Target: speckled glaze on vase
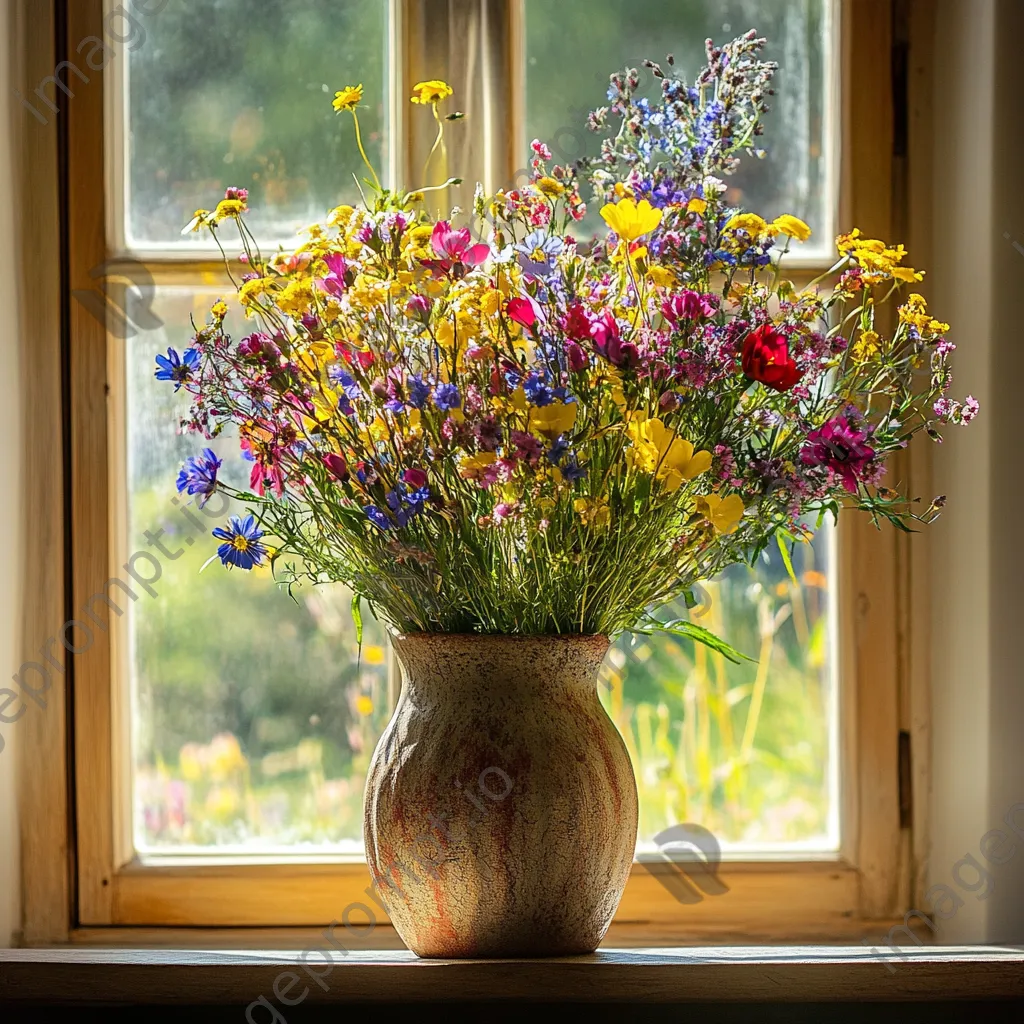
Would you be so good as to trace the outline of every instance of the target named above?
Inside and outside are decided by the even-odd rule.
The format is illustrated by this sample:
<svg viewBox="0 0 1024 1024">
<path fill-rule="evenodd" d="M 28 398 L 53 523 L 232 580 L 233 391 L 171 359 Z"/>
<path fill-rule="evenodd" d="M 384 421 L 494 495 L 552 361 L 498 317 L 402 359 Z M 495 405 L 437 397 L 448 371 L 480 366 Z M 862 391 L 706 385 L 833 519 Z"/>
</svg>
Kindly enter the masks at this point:
<svg viewBox="0 0 1024 1024">
<path fill-rule="evenodd" d="M 634 853 L 637 827 L 637 792 L 630 759 L 622 739 L 599 702 L 596 680 L 609 643 L 605 636 L 497 636 L 410 633 L 392 638 L 404 675 L 397 709 L 372 758 L 366 786 L 364 837 L 370 872 L 401 939 L 421 957 L 493 957 L 570 955 L 592 952 L 604 936 L 625 886 Z"/>
</svg>

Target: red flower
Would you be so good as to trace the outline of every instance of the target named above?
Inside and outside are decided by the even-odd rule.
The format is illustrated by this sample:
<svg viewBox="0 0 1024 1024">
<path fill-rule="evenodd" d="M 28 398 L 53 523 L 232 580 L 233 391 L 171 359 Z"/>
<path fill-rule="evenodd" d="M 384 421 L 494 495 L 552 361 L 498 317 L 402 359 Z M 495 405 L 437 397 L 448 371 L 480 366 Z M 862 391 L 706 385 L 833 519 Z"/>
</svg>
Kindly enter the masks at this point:
<svg viewBox="0 0 1024 1024">
<path fill-rule="evenodd" d="M 591 320 L 582 304 L 577 301 L 571 303 L 567 308 L 566 313 L 560 324 L 566 336 L 570 339 L 577 342 L 589 340 L 591 336 Z"/>
<path fill-rule="evenodd" d="M 742 371 L 749 377 L 781 392 L 789 390 L 798 383 L 803 374 L 789 354 L 787 339 L 769 324 L 765 324 L 752 331 L 744 341 L 741 358 Z"/>
<path fill-rule="evenodd" d="M 531 302 L 527 298 L 517 297 L 508 301 L 506 311 L 509 318 L 527 328 L 533 327 L 537 320 L 537 314 Z"/>
</svg>

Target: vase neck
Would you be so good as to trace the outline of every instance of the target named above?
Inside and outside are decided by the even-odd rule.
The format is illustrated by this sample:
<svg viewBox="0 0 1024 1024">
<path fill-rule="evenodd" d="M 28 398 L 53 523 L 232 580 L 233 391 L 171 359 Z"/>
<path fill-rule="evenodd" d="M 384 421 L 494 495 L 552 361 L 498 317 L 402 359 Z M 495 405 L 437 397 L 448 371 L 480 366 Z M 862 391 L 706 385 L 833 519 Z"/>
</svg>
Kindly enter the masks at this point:
<svg viewBox="0 0 1024 1024">
<path fill-rule="evenodd" d="M 411 691 L 428 698 L 456 693 L 541 695 L 555 691 L 595 692 L 600 668 L 609 646 L 608 638 L 602 635 L 513 636 L 459 634 L 398 634 L 391 638 L 403 670 L 405 684 Z"/>
</svg>

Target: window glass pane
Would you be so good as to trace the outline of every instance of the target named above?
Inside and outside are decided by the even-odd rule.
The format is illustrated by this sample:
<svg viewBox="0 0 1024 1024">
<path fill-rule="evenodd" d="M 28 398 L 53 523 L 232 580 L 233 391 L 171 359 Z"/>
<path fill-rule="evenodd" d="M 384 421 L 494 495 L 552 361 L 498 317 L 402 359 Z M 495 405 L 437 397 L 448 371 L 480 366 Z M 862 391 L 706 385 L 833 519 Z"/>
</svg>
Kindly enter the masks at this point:
<svg viewBox="0 0 1024 1024">
<path fill-rule="evenodd" d="M 676 824 L 695 823 L 713 832 L 725 850 L 753 852 L 760 850 L 837 850 L 839 838 L 836 781 L 836 721 L 833 652 L 834 602 L 831 597 L 833 530 L 825 526 L 810 545 L 798 545 L 793 553 L 794 583 L 776 549 L 754 569 L 738 564 L 696 592 L 690 618 L 724 638 L 753 661 L 737 664 L 689 640 L 665 636 L 620 638 L 605 664 L 601 699 L 626 740 L 634 765 L 640 798 L 640 846 L 650 846 L 656 834 Z M 686 617 L 685 604 L 662 609 L 661 618 Z"/>
<path fill-rule="evenodd" d="M 833 228 L 831 182 L 826 159 L 833 111 L 826 107 L 830 57 L 830 0 L 659 0 L 561 0 L 526 0 L 527 137 L 545 140 L 558 163 L 599 154 L 601 136 L 586 129 L 586 115 L 592 109 L 607 104 L 608 74 L 627 66 L 637 68 L 649 97 L 658 95 L 658 82 L 641 63 L 646 58 L 663 63 L 668 52 L 674 55 L 676 69 L 690 81 L 704 63 L 704 40 L 709 37 L 721 44 L 753 27 L 769 40 L 763 57 L 781 63 L 761 143 L 769 155 L 762 161 L 744 155 L 739 170 L 728 179 L 727 200 L 771 218 L 781 213 L 792 213 L 807 221 L 814 233 L 810 241 L 793 249 L 802 256 L 831 253 Z M 595 232 L 602 224 L 593 210 L 583 226 Z"/>
<path fill-rule="evenodd" d="M 176 435 L 172 426 L 187 409 L 187 398 L 153 377 L 155 352 L 187 346 L 189 315 L 201 323 L 218 293 L 161 288 L 149 308 L 163 326 L 134 335 L 126 343 L 128 551 L 144 551 L 161 566 L 154 597 L 140 590 L 130 609 L 129 661 L 132 679 L 135 837 L 139 850 L 152 852 L 197 847 L 263 849 L 311 845 L 361 855 L 362 792 L 369 758 L 388 718 L 388 657 L 384 630 L 367 614 L 360 658 L 347 591 L 307 587 L 295 591 L 295 600 L 271 583 L 268 569 L 226 570 L 217 559 L 200 573 L 219 543 L 209 533 L 229 515 L 215 496 L 203 511 L 188 504 L 189 519 L 174 502 L 176 473 L 185 457 L 200 450 L 201 437 Z M 233 437 L 211 442 L 224 462 L 222 476 L 239 487 L 248 483 L 249 470 Z M 143 579 L 159 573 L 145 557 L 139 563 Z M 127 313 L 135 323 L 140 319 L 129 301 Z"/>
<path fill-rule="evenodd" d="M 361 179 L 366 173 L 354 143 L 352 118 L 335 115 L 331 103 L 335 91 L 347 84 L 363 83 L 366 97 L 360 113 L 362 136 L 369 157 L 380 172 L 385 158 L 386 90 L 385 56 L 387 4 L 379 0 L 290 0 L 286 3 L 253 3 L 248 0 L 192 0 L 167 5 L 145 21 L 146 40 L 128 51 L 128 88 L 126 233 L 128 246 L 210 246 L 209 237 L 180 235 L 197 208 L 211 208 L 229 184 L 250 189 L 250 226 L 261 242 L 292 239 L 296 228 L 321 218 L 326 210 L 357 195 L 353 173 Z"/>
</svg>

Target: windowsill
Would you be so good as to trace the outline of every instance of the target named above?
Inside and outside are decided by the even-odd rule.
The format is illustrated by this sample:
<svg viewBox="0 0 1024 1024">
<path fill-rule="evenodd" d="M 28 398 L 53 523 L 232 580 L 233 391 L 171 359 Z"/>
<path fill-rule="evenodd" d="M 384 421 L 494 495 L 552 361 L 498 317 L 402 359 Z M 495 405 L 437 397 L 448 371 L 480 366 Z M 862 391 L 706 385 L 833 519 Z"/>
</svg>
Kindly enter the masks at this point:
<svg viewBox="0 0 1024 1024">
<path fill-rule="evenodd" d="M 90 1005 L 128 1003 L 151 1005 L 246 1006 L 262 995 L 273 1001 L 275 979 L 290 999 L 308 988 L 305 1004 L 454 1002 L 721 1003 L 815 1002 L 828 1003 L 1024 999 L 1024 950 L 995 947 L 925 947 L 908 949 L 903 961 L 891 952 L 887 960 L 867 947 L 758 947 L 608 949 L 588 956 L 543 960 L 420 960 L 406 950 L 338 953 L 332 968 L 320 954 L 307 955 L 310 971 L 323 974 L 321 984 L 304 971 L 298 953 L 275 951 L 248 952 L 77 948 L 0 950 L 0 1005 Z"/>
</svg>

